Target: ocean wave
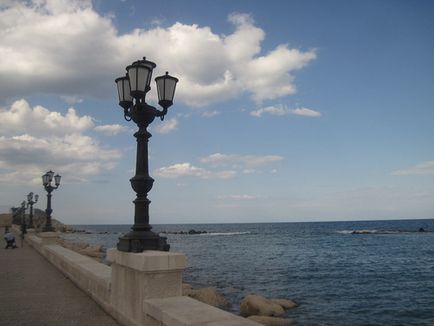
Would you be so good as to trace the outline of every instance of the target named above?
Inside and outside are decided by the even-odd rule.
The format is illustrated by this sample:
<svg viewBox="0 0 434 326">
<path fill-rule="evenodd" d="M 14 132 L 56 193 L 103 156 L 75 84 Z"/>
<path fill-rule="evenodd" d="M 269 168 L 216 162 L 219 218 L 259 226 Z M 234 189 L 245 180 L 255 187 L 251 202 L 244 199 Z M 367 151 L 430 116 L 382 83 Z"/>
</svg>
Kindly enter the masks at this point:
<svg viewBox="0 0 434 326">
<path fill-rule="evenodd" d="M 394 234 L 415 233 L 431 232 L 432 231 L 427 231 L 423 229 L 415 230 L 388 230 L 368 229 L 363 229 L 359 230 L 342 230 L 336 231 L 337 233 L 344 234 Z"/>
<path fill-rule="evenodd" d="M 241 232 L 210 232 L 199 234 L 199 236 L 225 236 L 240 235 L 248 234 L 252 233 L 248 231 L 243 232 L 239 231 Z"/>
</svg>

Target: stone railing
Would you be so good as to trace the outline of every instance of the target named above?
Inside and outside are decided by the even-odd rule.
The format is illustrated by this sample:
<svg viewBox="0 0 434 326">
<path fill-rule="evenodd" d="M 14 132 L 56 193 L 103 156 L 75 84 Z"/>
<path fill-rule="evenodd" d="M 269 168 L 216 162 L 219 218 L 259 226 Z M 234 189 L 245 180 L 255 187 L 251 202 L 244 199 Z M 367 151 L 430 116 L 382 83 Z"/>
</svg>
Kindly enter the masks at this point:
<svg viewBox="0 0 434 326">
<path fill-rule="evenodd" d="M 109 249 L 107 253 L 107 260 L 112 263 L 110 267 L 57 244 L 58 233 L 48 232 L 36 234 L 30 231 L 26 236 L 26 242 L 34 248 L 80 288 L 91 297 L 107 312 L 123 325 L 140 326 L 144 325 L 155 326 L 167 325 L 171 326 L 206 325 L 210 326 L 223 325 L 260 325 L 255 322 L 232 314 L 182 295 L 182 273 L 186 266 L 186 258 L 184 254 L 179 253 L 155 251 L 146 251 L 142 253 L 131 253 L 121 252 L 116 249 Z"/>
</svg>

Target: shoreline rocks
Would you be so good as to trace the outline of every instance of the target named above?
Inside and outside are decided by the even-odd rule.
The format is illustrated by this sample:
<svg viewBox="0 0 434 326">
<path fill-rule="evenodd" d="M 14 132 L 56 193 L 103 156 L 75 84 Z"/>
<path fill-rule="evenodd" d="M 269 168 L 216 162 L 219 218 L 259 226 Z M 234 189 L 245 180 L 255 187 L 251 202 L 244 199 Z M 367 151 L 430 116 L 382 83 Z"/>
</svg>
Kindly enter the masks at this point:
<svg viewBox="0 0 434 326">
<path fill-rule="evenodd" d="M 159 233 L 164 234 L 173 234 L 178 235 L 176 234 L 185 235 L 192 235 L 205 234 L 209 233 L 205 230 L 199 230 L 191 229 L 188 231 L 162 231 Z"/>
<path fill-rule="evenodd" d="M 59 238 L 61 239 L 58 239 L 58 243 L 62 246 L 66 248 L 86 256 L 93 258 L 100 262 L 104 259 L 105 255 L 105 250 L 103 246 L 101 245 L 91 245 L 87 243 L 70 241 L 63 239 Z"/>
<path fill-rule="evenodd" d="M 278 317 L 284 315 L 284 310 L 282 306 L 269 300 L 262 296 L 258 295 L 247 295 L 240 303 L 240 316 L 247 317 L 255 315 L 264 316 L 273 316 Z"/>
<path fill-rule="evenodd" d="M 250 294 L 243 298 L 240 304 L 240 315 L 247 318 L 268 326 L 277 326 L 290 325 L 294 323 L 294 320 L 286 318 L 282 318 L 286 310 L 294 308 L 298 306 L 298 304 L 291 300 L 283 299 L 268 299 L 262 296 L 254 294 Z"/>
<path fill-rule="evenodd" d="M 183 283 L 182 294 L 184 296 L 188 296 L 194 299 L 215 307 L 221 308 L 226 307 L 230 304 L 224 297 L 224 296 L 217 292 L 216 288 L 212 287 L 208 287 L 204 288 L 194 289 L 188 284 Z"/>
</svg>

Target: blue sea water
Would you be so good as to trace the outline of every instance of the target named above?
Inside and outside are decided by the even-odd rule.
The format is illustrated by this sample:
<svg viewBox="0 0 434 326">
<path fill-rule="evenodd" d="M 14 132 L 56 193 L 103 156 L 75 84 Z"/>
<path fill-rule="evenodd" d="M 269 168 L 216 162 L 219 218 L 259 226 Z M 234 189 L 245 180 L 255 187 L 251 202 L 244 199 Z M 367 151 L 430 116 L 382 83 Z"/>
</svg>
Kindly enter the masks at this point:
<svg viewBox="0 0 434 326">
<path fill-rule="evenodd" d="M 214 286 L 231 302 L 230 311 L 238 312 L 240 300 L 249 293 L 255 293 L 274 298 L 288 298 L 297 301 L 301 306 L 287 312 L 287 317 L 293 318 L 301 325 L 434 325 L 434 220 L 401 220 L 389 221 L 239 224 L 155 225 L 153 231 L 187 231 L 191 229 L 208 231 L 207 234 L 194 235 L 172 234 L 167 235 L 172 251 L 186 253 L 189 265 L 184 274 L 184 281 L 195 286 Z M 120 234 L 129 230 L 129 225 L 89 225 L 76 227 L 92 232 L 88 234 L 70 234 L 65 237 L 97 244 L 102 244 L 108 248 L 115 247 Z M 354 230 L 365 230 L 360 234 L 352 234 Z M 425 232 L 418 232 L 419 228 L 424 228 Z"/>
</svg>

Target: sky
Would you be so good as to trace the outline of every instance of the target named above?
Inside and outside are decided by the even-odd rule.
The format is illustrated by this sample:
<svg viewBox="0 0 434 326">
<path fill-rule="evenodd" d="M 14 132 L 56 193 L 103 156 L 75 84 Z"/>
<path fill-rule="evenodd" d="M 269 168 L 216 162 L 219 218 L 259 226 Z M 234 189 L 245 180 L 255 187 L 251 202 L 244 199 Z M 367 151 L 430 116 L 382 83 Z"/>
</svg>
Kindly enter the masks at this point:
<svg viewBox="0 0 434 326">
<path fill-rule="evenodd" d="M 144 56 L 157 64 L 153 77 L 168 72 L 179 79 L 173 104 L 164 121 L 156 120 L 150 125 L 150 174 L 155 180 L 150 196 L 150 224 L 194 223 L 284 222 L 434 218 L 434 2 L 401 0 L 327 0 L 264 1 L 260 0 L 219 1 L 207 0 L 168 1 L 110 0 L 37 0 L 21 1 L 1 0 L 0 6 L 0 210 L 6 212 L 12 206 L 18 206 L 30 191 L 40 195 L 36 208 L 45 209 L 46 196 L 40 177 L 50 169 L 62 176 L 60 187 L 53 192 L 53 216 L 68 224 L 133 224 L 135 194 L 128 183 L 134 172 L 136 155 L 135 124 L 124 120 L 118 101 L 114 80 L 125 74 L 125 67 Z M 147 98 L 148 103 L 157 107 L 155 82 Z"/>
</svg>

